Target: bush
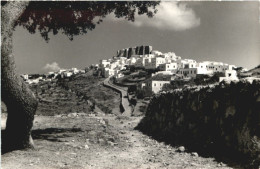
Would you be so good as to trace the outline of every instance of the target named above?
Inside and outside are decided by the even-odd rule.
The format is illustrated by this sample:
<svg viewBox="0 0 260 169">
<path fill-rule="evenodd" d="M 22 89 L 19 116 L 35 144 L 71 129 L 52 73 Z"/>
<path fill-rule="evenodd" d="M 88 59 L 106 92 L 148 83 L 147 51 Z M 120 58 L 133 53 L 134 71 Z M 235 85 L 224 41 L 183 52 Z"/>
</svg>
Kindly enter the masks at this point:
<svg viewBox="0 0 260 169">
<path fill-rule="evenodd" d="M 151 97 L 154 93 L 150 90 L 144 87 L 143 89 L 140 89 L 136 91 L 136 97 L 139 99 L 144 99 L 146 97 Z"/>
<path fill-rule="evenodd" d="M 173 85 L 171 84 L 164 84 L 162 88 L 162 91 L 169 91 L 177 88 Z"/>
<path fill-rule="evenodd" d="M 206 84 L 206 80 L 210 78 L 208 75 L 197 75 L 195 79 L 194 80 L 195 84 L 198 85 L 205 85 Z"/>
<path fill-rule="evenodd" d="M 133 86 L 128 87 L 128 93 L 136 92 L 137 88 L 135 85 Z"/>
</svg>

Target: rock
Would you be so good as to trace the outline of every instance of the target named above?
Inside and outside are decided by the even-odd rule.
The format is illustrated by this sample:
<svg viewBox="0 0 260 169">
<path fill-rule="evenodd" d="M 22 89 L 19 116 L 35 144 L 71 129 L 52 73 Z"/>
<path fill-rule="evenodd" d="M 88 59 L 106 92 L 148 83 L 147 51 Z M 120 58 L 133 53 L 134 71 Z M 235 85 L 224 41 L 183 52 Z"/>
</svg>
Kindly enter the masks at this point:
<svg viewBox="0 0 260 169">
<path fill-rule="evenodd" d="M 178 147 L 177 151 L 180 152 L 184 152 L 185 151 L 185 147 L 183 146 L 179 146 L 181 147 Z"/>
<path fill-rule="evenodd" d="M 97 115 L 93 114 L 89 114 L 89 117 L 95 117 Z"/>
<path fill-rule="evenodd" d="M 107 144 L 110 146 L 114 146 L 115 144 L 113 142 L 109 141 L 107 141 Z"/>
<path fill-rule="evenodd" d="M 196 163 L 190 163 L 191 166 L 198 166 L 198 164 Z"/>
<path fill-rule="evenodd" d="M 121 134 L 125 134 L 127 132 L 123 131 L 120 131 Z"/>
<path fill-rule="evenodd" d="M 77 115 L 77 113 L 70 113 L 66 116 L 71 117 L 76 117 Z"/>
<path fill-rule="evenodd" d="M 163 163 L 164 166 L 168 166 L 170 164 L 166 162 Z"/>
<path fill-rule="evenodd" d="M 194 152 L 193 151 L 191 155 L 195 157 L 198 157 L 198 153 Z"/>
<path fill-rule="evenodd" d="M 216 166 L 221 167 L 225 166 L 225 164 L 221 162 Z"/>
<path fill-rule="evenodd" d="M 98 141 L 99 144 L 104 145 L 105 145 L 106 141 L 105 140 L 100 138 Z"/>
<path fill-rule="evenodd" d="M 89 149 L 89 146 L 87 145 L 84 146 L 85 149 Z"/>
<path fill-rule="evenodd" d="M 102 118 L 99 122 L 104 125 L 106 125 L 106 123 Z"/>
</svg>

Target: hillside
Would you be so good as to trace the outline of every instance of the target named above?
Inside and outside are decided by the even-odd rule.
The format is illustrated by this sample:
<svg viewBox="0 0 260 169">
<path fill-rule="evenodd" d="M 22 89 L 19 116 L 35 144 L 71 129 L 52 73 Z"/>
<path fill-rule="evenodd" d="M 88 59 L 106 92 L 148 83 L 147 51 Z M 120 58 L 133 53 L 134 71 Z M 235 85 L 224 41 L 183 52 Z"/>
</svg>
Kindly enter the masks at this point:
<svg viewBox="0 0 260 169">
<path fill-rule="evenodd" d="M 90 113 L 99 107 L 103 111 L 107 113 L 119 112 L 119 106 L 120 98 L 119 94 L 109 89 L 105 88 L 102 84 L 104 79 L 95 77 L 90 74 L 79 74 L 81 75 L 76 75 L 69 78 L 61 79 L 56 79 L 51 81 L 39 82 L 38 84 L 34 84 L 28 85 L 32 90 L 36 96 L 39 102 L 37 111 L 35 115 L 43 115 L 50 116 L 62 114 L 75 113 Z"/>
<path fill-rule="evenodd" d="M 240 76 L 245 77 L 253 77 L 260 78 L 260 65 L 258 65 L 258 66 L 248 71 L 244 72 L 240 72 Z"/>
<path fill-rule="evenodd" d="M 85 74 L 80 74 L 78 75 L 72 76 L 71 78 L 63 79 L 59 81 L 58 82 L 59 85 L 65 88 L 74 92 L 79 96 L 85 98 L 83 99 L 88 100 L 91 102 L 99 108 L 106 113 L 116 113 L 120 112 L 119 109 L 120 101 L 120 97 L 119 93 L 116 92 L 103 86 L 103 84 L 104 78 L 94 77 L 96 76 Z"/>
<path fill-rule="evenodd" d="M 35 115 L 54 116 L 52 115 L 67 114 L 73 112 L 82 112 L 87 113 L 91 112 L 91 105 L 86 99 L 81 96 L 78 95 L 74 92 L 70 90 L 67 90 L 57 84 L 57 80 L 52 80 L 54 81 L 46 82 L 41 82 L 37 84 L 30 85 L 30 87 L 35 94 L 39 102 L 38 103 L 38 107 Z"/>
</svg>

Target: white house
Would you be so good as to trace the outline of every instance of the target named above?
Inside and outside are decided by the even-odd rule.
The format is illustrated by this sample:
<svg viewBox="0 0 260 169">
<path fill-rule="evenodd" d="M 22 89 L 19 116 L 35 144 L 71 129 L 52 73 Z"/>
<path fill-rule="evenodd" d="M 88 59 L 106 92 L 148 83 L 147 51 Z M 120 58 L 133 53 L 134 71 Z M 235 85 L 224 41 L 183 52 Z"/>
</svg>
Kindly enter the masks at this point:
<svg viewBox="0 0 260 169">
<path fill-rule="evenodd" d="M 118 78 L 124 77 L 124 74 L 120 73 L 116 73 L 115 77 Z"/>
<path fill-rule="evenodd" d="M 62 72 L 61 75 L 62 78 L 67 77 L 69 77 L 73 75 L 73 74 L 74 73 L 70 72 L 64 71 L 66 72 Z"/>
<path fill-rule="evenodd" d="M 112 69 L 106 68 L 104 70 L 104 77 L 109 77 L 114 75 L 115 73 L 116 72 Z"/>
<path fill-rule="evenodd" d="M 156 58 L 151 58 L 151 62 L 147 64 L 149 65 L 146 66 L 147 69 L 151 69 L 158 68 L 160 64 L 164 64 L 165 62 L 165 58 L 159 57 L 154 57 Z"/>
<path fill-rule="evenodd" d="M 29 79 L 29 75 L 27 74 L 22 74 L 21 76 L 24 80 L 28 80 Z"/>
<path fill-rule="evenodd" d="M 100 60 L 100 67 L 103 68 L 108 67 L 110 65 L 110 61 L 106 60 Z"/>
<path fill-rule="evenodd" d="M 79 73 L 79 70 L 76 68 L 71 68 L 71 70 L 70 71 L 74 73 L 72 74 L 76 74 Z"/>
<path fill-rule="evenodd" d="M 163 63 L 165 64 L 161 64 L 160 63 L 159 68 L 161 71 L 166 71 L 171 73 L 174 74 L 177 72 L 178 68 L 178 67 L 177 63 Z"/>
<path fill-rule="evenodd" d="M 224 81 L 237 81 L 238 80 L 237 73 L 235 70 L 225 70 L 225 77 L 221 77 L 219 78 L 219 82 Z"/>
<path fill-rule="evenodd" d="M 142 57 L 138 59 L 135 64 L 136 67 L 140 67 L 145 66 L 145 60 L 147 60 L 143 57 Z"/>
<path fill-rule="evenodd" d="M 181 68 L 195 68 L 196 67 L 196 63 L 198 63 L 194 60 L 190 59 L 183 59 L 185 60 L 181 60 Z"/>
<path fill-rule="evenodd" d="M 120 64 L 116 62 L 112 62 L 108 67 L 110 69 L 114 69 Z"/>
<path fill-rule="evenodd" d="M 130 59 L 129 64 L 130 65 L 135 65 L 135 64 L 137 60 L 137 58 L 132 56 Z"/>
<path fill-rule="evenodd" d="M 182 78 L 188 77 L 195 78 L 197 74 L 197 69 L 199 68 L 190 68 L 186 67 L 188 68 L 180 68 L 180 70 L 178 72 L 179 76 Z"/>
<path fill-rule="evenodd" d="M 154 51 L 151 51 L 151 55 L 152 54 L 157 57 L 158 56 L 162 54 L 162 52 L 156 50 L 152 50 Z"/>
<path fill-rule="evenodd" d="M 150 90 L 154 93 L 156 94 L 157 92 L 158 94 L 159 90 L 160 92 L 164 84 L 170 84 L 170 81 L 153 80 L 152 80 L 150 81 L 149 81 L 145 83 L 142 84 L 142 87 L 145 87 Z"/>
</svg>

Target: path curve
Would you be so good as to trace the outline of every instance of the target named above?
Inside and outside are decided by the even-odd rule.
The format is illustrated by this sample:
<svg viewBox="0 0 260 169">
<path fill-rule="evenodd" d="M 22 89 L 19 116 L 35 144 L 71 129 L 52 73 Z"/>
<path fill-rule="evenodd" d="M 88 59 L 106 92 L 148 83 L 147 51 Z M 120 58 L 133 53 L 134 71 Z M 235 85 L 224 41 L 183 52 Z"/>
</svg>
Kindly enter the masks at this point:
<svg viewBox="0 0 260 169">
<path fill-rule="evenodd" d="M 128 100 L 128 96 L 127 89 L 123 87 L 118 86 L 114 84 L 109 81 L 110 78 L 106 78 L 108 79 L 105 79 L 103 84 L 104 84 L 105 87 L 108 87 L 112 88 L 117 91 L 121 93 L 121 105 L 123 106 L 124 110 L 123 115 L 130 116 L 131 116 L 132 112 L 132 109 Z"/>
</svg>

